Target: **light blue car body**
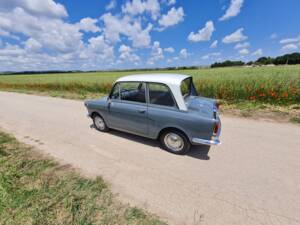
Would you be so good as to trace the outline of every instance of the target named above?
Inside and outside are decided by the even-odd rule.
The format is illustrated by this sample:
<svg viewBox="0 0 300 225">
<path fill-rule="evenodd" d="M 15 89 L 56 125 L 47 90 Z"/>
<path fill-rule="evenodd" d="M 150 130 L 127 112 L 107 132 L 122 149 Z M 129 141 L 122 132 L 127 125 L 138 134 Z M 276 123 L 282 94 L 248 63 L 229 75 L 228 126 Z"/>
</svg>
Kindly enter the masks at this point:
<svg viewBox="0 0 300 225">
<path fill-rule="evenodd" d="M 85 105 L 88 111 L 88 116 L 92 117 L 96 113 L 102 117 L 108 127 L 114 129 L 146 137 L 153 139 L 157 139 L 164 130 L 169 129 L 176 129 L 184 133 L 192 144 L 216 145 L 220 144 L 221 124 L 216 103 L 216 100 L 198 96 L 187 96 L 184 100 L 187 110 L 181 110 L 176 106 L 172 107 L 149 104 L 149 95 L 147 92 L 146 103 L 140 103 L 128 101 L 123 101 L 119 99 L 112 99 L 108 96 L 102 98 L 98 100 L 91 100 L 85 101 Z M 217 125 L 218 127 L 217 132 L 215 129 Z M 147 86 L 149 82 L 145 82 Z M 149 91 L 147 87 L 145 91 Z"/>
</svg>

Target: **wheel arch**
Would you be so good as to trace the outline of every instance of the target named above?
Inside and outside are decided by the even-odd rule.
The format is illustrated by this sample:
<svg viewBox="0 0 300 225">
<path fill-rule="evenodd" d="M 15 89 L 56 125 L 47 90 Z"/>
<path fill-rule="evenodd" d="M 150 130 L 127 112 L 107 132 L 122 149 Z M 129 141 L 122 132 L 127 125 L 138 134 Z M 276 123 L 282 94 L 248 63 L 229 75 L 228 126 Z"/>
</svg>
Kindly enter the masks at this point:
<svg viewBox="0 0 300 225">
<path fill-rule="evenodd" d="M 91 115 L 91 119 L 92 118 L 96 115 L 99 115 L 104 121 L 105 119 L 106 118 L 102 115 L 103 114 L 98 111 L 92 111 L 90 115 Z"/>
<path fill-rule="evenodd" d="M 169 126 L 170 127 L 165 127 L 161 129 L 158 133 L 157 138 L 158 139 L 160 138 L 162 134 L 168 131 L 174 130 L 180 132 L 184 135 L 185 135 L 188 140 L 190 140 L 189 137 L 186 132 L 182 129 L 177 127 Z"/>
</svg>

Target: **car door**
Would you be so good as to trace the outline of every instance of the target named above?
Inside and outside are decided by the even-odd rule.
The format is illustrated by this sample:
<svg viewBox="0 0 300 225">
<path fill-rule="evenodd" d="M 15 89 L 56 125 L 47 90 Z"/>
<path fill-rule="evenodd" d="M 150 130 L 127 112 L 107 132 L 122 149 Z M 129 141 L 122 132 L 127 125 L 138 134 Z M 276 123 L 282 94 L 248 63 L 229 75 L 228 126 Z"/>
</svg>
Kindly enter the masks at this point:
<svg viewBox="0 0 300 225">
<path fill-rule="evenodd" d="M 109 127 L 129 132 L 140 135 L 147 136 L 148 132 L 148 108 L 146 102 L 146 84 L 142 82 L 120 82 L 114 86 L 114 90 L 112 92 L 110 102 L 108 106 Z"/>
<path fill-rule="evenodd" d="M 167 127 L 177 127 L 178 122 L 182 119 L 183 114 L 179 111 L 175 100 L 173 95 L 169 87 L 164 84 L 158 83 L 148 83 L 148 100 L 149 98 L 148 107 L 148 123 L 149 137 L 155 137 L 162 128 Z"/>
</svg>

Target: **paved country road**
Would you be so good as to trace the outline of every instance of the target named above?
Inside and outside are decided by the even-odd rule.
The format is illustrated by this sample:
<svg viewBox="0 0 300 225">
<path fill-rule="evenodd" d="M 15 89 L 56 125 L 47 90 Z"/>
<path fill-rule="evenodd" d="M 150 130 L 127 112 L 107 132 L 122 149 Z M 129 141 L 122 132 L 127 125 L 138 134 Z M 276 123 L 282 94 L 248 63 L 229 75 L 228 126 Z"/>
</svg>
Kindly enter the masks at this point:
<svg viewBox="0 0 300 225">
<path fill-rule="evenodd" d="M 81 169 L 83 173 L 90 175 L 101 175 L 110 183 L 114 192 L 119 194 L 121 199 L 145 208 L 173 224 L 194 224 L 223 225 L 241 224 L 245 225 L 266 224 L 300 224 L 300 126 L 288 124 L 266 122 L 226 117 L 222 117 L 223 127 L 222 146 L 209 148 L 201 147 L 194 148 L 188 156 L 177 156 L 161 150 L 156 142 L 143 138 L 114 131 L 104 134 L 91 128 L 91 120 L 86 117 L 86 112 L 82 102 L 55 98 L 12 93 L 0 92 L 0 127 L 16 136 L 19 140 L 35 146 L 42 151 L 48 153 L 64 162 Z"/>
</svg>

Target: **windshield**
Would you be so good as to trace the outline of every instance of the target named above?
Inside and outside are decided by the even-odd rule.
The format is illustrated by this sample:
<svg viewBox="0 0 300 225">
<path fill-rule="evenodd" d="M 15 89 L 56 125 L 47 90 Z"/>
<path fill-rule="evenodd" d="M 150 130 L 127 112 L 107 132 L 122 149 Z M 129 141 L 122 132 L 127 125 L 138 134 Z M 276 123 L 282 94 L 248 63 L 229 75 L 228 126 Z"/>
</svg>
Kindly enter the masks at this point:
<svg viewBox="0 0 300 225">
<path fill-rule="evenodd" d="M 189 77 L 182 81 L 181 85 L 181 89 L 182 95 L 185 99 L 188 96 L 193 95 L 191 96 L 196 96 L 198 95 L 194 86 L 192 79 L 192 77 Z"/>
</svg>

